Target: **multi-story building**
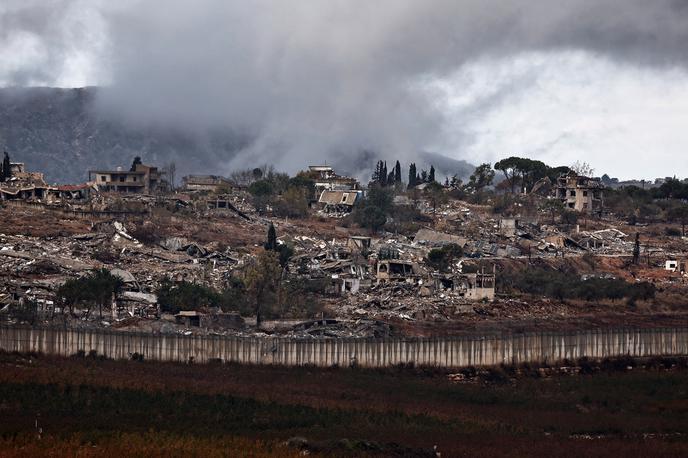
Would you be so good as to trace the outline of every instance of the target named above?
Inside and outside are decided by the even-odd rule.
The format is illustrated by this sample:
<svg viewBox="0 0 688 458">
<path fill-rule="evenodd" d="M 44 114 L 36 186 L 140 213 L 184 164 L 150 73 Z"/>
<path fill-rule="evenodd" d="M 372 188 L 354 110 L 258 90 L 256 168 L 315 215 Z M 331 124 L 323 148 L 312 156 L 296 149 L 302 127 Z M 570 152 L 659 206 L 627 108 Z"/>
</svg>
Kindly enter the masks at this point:
<svg viewBox="0 0 688 458">
<path fill-rule="evenodd" d="M 331 166 L 323 165 L 311 165 L 309 168 L 309 175 L 313 177 L 315 183 L 316 194 L 319 195 L 326 190 L 330 191 L 339 190 L 355 190 L 359 189 L 358 181 L 354 178 L 337 175 Z"/>
<path fill-rule="evenodd" d="M 116 170 L 95 170 L 89 171 L 89 181 L 93 183 L 101 192 L 111 192 L 149 194 L 155 192 L 161 187 L 162 177 L 163 173 L 159 172 L 157 167 L 141 164 L 136 164 L 134 170 L 124 170 L 120 167 Z"/>
<path fill-rule="evenodd" d="M 591 213 L 600 212 L 603 207 L 603 190 L 604 186 L 598 178 L 592 178 L 578 175 L 574 173 L 560 176 L 557 181 L 555 190 L 556 198 L 560 199 L 568 209 L 586 213 Z"/>
</svg>

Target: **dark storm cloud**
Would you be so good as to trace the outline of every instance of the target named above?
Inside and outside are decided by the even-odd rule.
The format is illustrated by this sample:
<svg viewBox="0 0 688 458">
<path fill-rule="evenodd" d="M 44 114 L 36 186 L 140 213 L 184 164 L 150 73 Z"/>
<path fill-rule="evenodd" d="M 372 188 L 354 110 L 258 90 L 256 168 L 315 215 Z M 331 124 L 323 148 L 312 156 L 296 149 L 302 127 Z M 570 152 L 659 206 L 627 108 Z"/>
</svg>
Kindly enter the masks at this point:
<svg viewBox="0 0 688 458">
<path fill-rule="evenodd" d="M 135 123 L 171 125 L 198 132 L 228 126 L 249 133 L 254 139 L 250 147 L 234 158 L 233 166 L 268 161 L 291 170 L 321 159 L 334 160 L 364 150 L 379 151 L 381 155 L 409 158 L 443 135 L 445 119 L 432 90 L 424 83 L 450 75 L 468 61 L 483 57 L 506 57 L 529 51 L 582 49 L 633 65 L 658 66 L 683 65 L 688 57 L 688 9 L 686 0 L 571 0 L 563 3 L 546 0 L 467 0 L 289 1 L 163 0 L 159 1 L 129 1 L 115 6 L 103 2 L 97 7 L 105 22 L 110 45 L 102 60 L 111 70 L 111 86 L 100 99 L 100 108 Z M 54 40 L 52 25 L 60 2 L 34 3 L 24 10 L 3 12 L 4 37 L 20 27 Z M 58 39 L 50 45 L 48 62 L 58 61 L 63 43 Z M 36 75 L 44 75 L 50 68 L 35 69 Z"/>
</svg>

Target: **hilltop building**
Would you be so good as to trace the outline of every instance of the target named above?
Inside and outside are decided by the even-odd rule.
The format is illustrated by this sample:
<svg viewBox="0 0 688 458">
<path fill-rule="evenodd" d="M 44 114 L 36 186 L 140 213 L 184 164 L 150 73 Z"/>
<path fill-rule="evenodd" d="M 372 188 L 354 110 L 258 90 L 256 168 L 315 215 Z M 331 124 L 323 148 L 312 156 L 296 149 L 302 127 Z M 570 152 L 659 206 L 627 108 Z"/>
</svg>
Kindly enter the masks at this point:
<svg viewBox="0 0 688 458">
<path fill-rule="evenodd" d="M 135 164 L 132 170 L 124 170 L 120 167 L 115 170 L 93 170 L 89 171 L 89 181 L 93 183 L 100 191 L 107 192 L 113 192 L 137 194 L 148 194 L 153 193 L 160 189 L 163 179 L 163 173 L 159 171 L 157 167 L 141 164 Z"/>
<path fill-rule="evenodd" d="M 309 168 L 309 175 L 314 179 L 316 192 L 319 196 L 324 190 L 332 191 L 336 190 L 340 191 L 353 190 L 361 189 L 358 182 L 355 178 L 337 175 L 331 166 L 323 165 L 311 165 Z"/>
<path fill-rule="evenodd" d="M 574 173 L 570 173 L 559 177 L 556 184 L 555 191 L 556 198 L 560 199 L 568 209 L 590 214 L 601 211 L 603 207 L 603 190 L 604 186 L 598 178 L 592 178 L 578 175 Z"/>
</svg>

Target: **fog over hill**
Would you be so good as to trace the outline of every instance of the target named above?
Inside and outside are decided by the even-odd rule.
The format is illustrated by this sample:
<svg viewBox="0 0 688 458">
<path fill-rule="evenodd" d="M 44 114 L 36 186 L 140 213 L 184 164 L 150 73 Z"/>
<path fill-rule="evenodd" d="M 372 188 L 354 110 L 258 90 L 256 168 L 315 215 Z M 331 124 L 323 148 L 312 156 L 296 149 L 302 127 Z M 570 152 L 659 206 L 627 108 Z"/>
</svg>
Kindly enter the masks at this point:
<svg viewBox="0 0 688 458">
<path fill-rule="evenodd" d="M 145 150 L 141 154 L 179 156 L 180 170 L 210 170 L 220 173 L 257 163 L 271 163 L 291 173 L 312 162 L 344 162 L 368 173 L 372 164 L 358 161 L 362 151 L 374 151 L 387 160 L 417 161 L 419 151 L 430 151 L 475 163 L 496 161 L 517 154 L 559 165 L 585 160 L 599 172 L 624 178 L 665 176 L 668 163 L 679 176 L 688 174 L 686 116 L 688 109 L 688 2 L 681 0 L 571 0 L 563 3 L 543 0 L 459 0 L 299 1 L 260 0 L 251 2 L 160 0 L 3 0 L 0 4 L 0 87 L 99 87 L 92 105 L 102 117 L 95 124 L 65 125 L 59 138 L 64 138 L 67 164 L 73 156 L 72 148 L 84 152 Z M 98 142 L 98 148 L 86 148 L 90 142 Z"/>
<path fill-rule="evenodd" d="M 176 129 L 134 126 L 110 117 L 105 118 L 94 109 L 97 88 L 66 89 L 44 88 L 31 88 L 25 89 L 8 88 L 0 90 L 0 145 L 10 153 L 13 160 L 26 163 L 29 169 L 45 172 L 47 181 L 65 183 L 86 181 L 88 169 L 122 166 L 127 167 L 135 156 L 141 156 L 149 163 L 161 166 L 175 161 L 178 177 L 185 173 L 217 173 L 219 166 L 245 145 L 248 139 L 231 131 L 205 132 L 201 135 Z"/>
<path fill-rule="evenodd" d="M 97 92 L 107 90 L 92 87 L 73 89 L 43 88 L 0 88 L 0 148 L 6 148 L 14 161 L 25 162 L 30 170 L 45 171 L 47 181 L 59 183 L 73 183 L 86 181 L 88 169 L 118 167 L 127 167 L 135 156 L 141 156 L 145 162 L 161 166 L 174 162 L 177 168 L 177 179 L 189 173 L 230 174 L 232 161 L 241 152 L 250 147 L 253 138 L 226 128 L 212 131 L 135 124 L 101 113 L 97 108 Z M 374 151 L 353 152 L 337 157 L 323 156 L 323 162 L 330 162 L 340 171 L 367 181 L 374 162 L 381 158 Z M 473 167 L 465 161 L 459 161 L 436 154 L 420 153 L 417 161 L 419 169 L 434 164 L 440 176 L 457 174 L 464 177 L 471 173 Z M 294 163 L 288 172 L 292 173 L 310 164 Z M 237 166 L 252 166 L 244 158 Z M 393 163 L 396 158 L 383 158 Z"/>
</svg>

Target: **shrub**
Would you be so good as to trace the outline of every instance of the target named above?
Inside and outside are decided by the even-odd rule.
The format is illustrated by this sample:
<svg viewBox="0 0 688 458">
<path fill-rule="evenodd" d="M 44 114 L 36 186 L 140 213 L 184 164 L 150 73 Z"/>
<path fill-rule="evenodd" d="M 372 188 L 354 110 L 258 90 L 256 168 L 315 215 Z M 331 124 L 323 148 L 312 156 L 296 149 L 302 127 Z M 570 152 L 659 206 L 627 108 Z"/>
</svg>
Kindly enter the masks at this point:
<svg viewBox="0 0 688 458">
<path fill-rule="evenodd" d="M 427 256 L 426 261 L 428 265 L 440 271 L 447 271 L 453 262 L 457 259 L 463 257 L 463 250 L 458 244 L 449 244 L 439 248 L 431 249 Z"/>
<path fill-rule="evenodd" d="M 146 245 L 153 245 L 157 244 L 160 240 L 159 231 L 155 225 L 151 223 L 145 223 L 141 225 L 137 225 L 134 229 L 130 231 L 130 235 L 140 242 Z"/>
<path fill-rule="evenodd" d="M 629 283 L 621 279 L 595 278 L 584 280 L 563 272 L 547 270 L 542 268 L 531 268 L 522 272 L 514 273 L 504 273 L 499 283 L 509 289 L 514 289 L 525 293 L 551 297 L 561 300 L 568 299 L 582 299 L 590 301 L 604 299 L 618 300 L 626 297 L 633 301 L 650 299 L 654 297 L 656 290 L 655 286 L 647 282 Z"/>
<path fill-rule="evenodd" d="M 98 305 L 102 316 L 102 306 L 110 303 L 112 295 L 117 293 L 122 286 L 123 282 L 121 278 L 112 274 L 106 269 L 99 269 L 82 278 L 68 280 L 57 289 L 56 296 L 57 300 L 63 307 L 72 309 L 76 305 L 85 305 L 88 307 L 87 314 L 88 316 L 93 305 Z"/>
<path fill-rule="evenodd" d="M 211 288 L 191 283 L 185 281 L 175 284 L 169 281 L 164 281 L 156 292 L 162 312 L 177 313 L 183 310 L 186 311 L 199 310 L 209 307 L 217 307 L 222 308 L 225 304 L 222 295 Z"/>
<path fill-rule="evenodd" d="M 673 237 L 681 237 L 682 235 L 682 233 L 680 229 L 670 227 L 666 227 L 665 230 L 665 235 Z"/>
</svg>

